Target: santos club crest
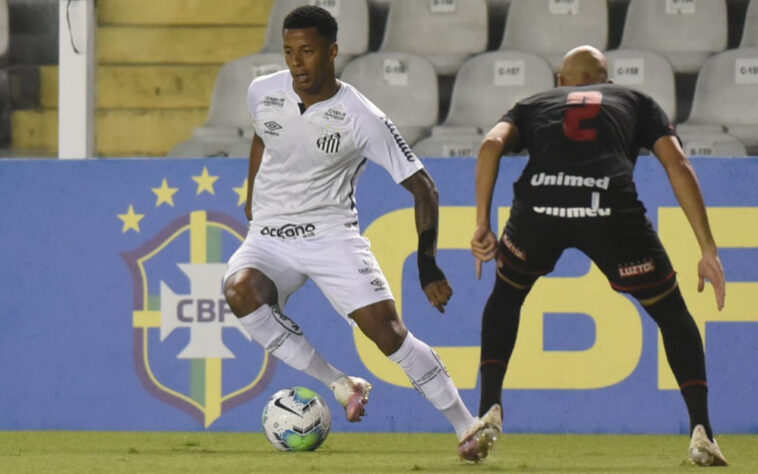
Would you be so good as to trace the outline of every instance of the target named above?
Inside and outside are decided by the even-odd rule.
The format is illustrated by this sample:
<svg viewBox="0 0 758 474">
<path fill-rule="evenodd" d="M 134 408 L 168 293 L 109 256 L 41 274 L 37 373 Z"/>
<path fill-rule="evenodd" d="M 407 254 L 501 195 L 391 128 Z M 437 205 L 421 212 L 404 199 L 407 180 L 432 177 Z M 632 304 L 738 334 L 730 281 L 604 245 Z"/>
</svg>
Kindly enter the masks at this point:
<svg viewBox="0 0 758 474">
<path fill-rule="evenodd" d="M 244 330 L 226 304 L 222 289 L 222 279 L 227 265 L 222 261 L 222 248 L 236 248 L 245 235 L 245 228 L 240 222 L 223 213 L 203 210 L 192 212 L 176 219 L 137 249 L 122 254 L 132 276 L 134 309 L 132 318 L 133 348 L 135 367 L 143 386 L 155 397 L 186 412 L 207 427 L 230 409 L 255 397 L 266 387 L 272 377 L 276 363 Z"/>
</svg>

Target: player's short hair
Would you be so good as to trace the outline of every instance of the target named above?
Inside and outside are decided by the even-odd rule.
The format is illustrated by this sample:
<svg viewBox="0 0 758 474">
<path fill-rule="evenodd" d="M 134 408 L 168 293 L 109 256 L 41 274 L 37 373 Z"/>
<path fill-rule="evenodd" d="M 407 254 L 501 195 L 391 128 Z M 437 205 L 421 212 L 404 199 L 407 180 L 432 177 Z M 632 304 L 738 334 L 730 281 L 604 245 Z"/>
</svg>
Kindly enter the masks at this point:
<svg viewBox="0 0 758 474">
<path fill-rule="evenodd" d="M 285 18 L 283 22 L 283 29 L 300 29 L 304 28 L 315 27 L 319 35 L 323 37 L 330 43 L 335 43 L 337 39 L 338 26 L 335 18 L 326 10 L 317 6 L 305 5 L 297 8 L 290 12 Z"/>
</svg>

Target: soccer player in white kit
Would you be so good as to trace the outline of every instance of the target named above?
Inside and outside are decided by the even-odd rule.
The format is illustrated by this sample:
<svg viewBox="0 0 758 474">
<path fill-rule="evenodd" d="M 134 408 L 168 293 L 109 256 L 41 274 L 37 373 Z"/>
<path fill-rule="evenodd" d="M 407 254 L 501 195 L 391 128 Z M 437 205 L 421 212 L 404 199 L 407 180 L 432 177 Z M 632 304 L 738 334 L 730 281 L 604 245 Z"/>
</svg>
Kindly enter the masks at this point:
<svg viewBox="0 0 758 474">
<path fill-rule="evenodd" d="M 434 182 L 387 116 L 353 87 L 335 78 L 334 60 L 337 54 L 337 22 L 325 9 L 307 5 L 291 11 L 283 23 L 284 55 L 289 69 L 253 80 L 246 95 L 256 134 L 251 144 L 246 214 L 250 222 L 247 238 L 230 259 L 224 285 L 227 302 L 244 327 L 267 351 L 294 368 L 305 372 L 330 387 L 338 401 L 345 407 L 348 421 L 360 421 L 372 386 L 362 378 L 348 376 L 325 361 L 305 337 L 298 325 L 282 312 L 289 296 L 311 278 L 341 315 L 356 324 L 390 359 L 399 364 L 419 391 L 450 420 L 459 439 L 458 453 L 464 460 L 478 461 L 486 457 L 501 430 L 500 406 L 477 421 L 467 409 L 439 357 L 428 345 L 412 336 L 396 312 L 393 296 L 366 238 L 360 235 L 354 198 L 356 182 L 369 159 L 383 167 L 414 196 L 416 226 L 419 236 L 418 260 L 421 285 L 430 303 L 442 312 L 453 291 L 435 260 L 438 222 L 438 195 Z"/>
</svg>

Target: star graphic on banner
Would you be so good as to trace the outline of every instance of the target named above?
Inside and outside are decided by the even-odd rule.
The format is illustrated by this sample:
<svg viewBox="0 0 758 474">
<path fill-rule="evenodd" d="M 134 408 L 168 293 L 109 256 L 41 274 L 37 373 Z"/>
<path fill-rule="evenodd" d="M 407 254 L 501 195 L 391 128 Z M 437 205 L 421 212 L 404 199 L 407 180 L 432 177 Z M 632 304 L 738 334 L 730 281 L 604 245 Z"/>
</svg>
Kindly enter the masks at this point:
<svg viewBox="0 0 758 474">
<path fill-rule="evenodd" d="M 241 206 L 245 203 L 247 199 L 247 195 L 248 179 L 246 178 L 243 183 L 241 187 L 237 187 L 233 188 L 234 192 L 238 194 L 238 201 L 237 206 Z"/>
<path fill-rule="evenodd" d="M 178 188 L 172 188 L 168 185 L 167 181 L 164 177 L 162 181 L 161 187 L 157 188 L 151 188 L 157 197 L 156 207 L 158 207 L 162 204 L 166 203 L 173 207 L 174 205 L 173 199 L 173 195 L 178 191 Z"/>
<path fill-rule="evenodd" d="M 118 218 L 123 221 L 123 226 L 122 233 L 125 233 L 129 230 L 134 230 L 139 233 L 140 231 L 139 222 L 146 216 L 143 214 L 137 214 L 134 210 L 133 205 L 130 205 L 126 214 L 117 214 Z"/>
<path fill-rule="evenodd" d="M 197 193 L 195 194 L 200 195 L 202 192 L 206 191 L 215 196 L 215 192 L 213 186 L 215 182 L 219 179 L 219 176 L 213 176 L 208 173 L 207 167 L 204 167 L 201 176 L 193 176 L 192 179 L 198 184 Z"/>
</svg>

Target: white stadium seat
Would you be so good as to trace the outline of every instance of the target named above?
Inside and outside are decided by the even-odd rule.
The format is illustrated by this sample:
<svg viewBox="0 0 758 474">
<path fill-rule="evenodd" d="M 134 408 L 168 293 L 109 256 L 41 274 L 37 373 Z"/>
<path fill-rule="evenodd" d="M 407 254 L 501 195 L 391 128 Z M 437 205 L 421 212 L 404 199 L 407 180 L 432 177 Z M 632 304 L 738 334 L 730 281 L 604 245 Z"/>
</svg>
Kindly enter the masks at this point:
<svg viewBox="0 0 758 474">
<path fill-rule="evenodd" d="M 740 47 L 758 47 L 758 0 L 751 0 L 747 8 Z"/>
<path fill-rule="evenodd" d="M 483 138 L 482 135 L 473 131 L 461 131 L 457 133 L 451 133 L 444 129 L 435 128 L 432 129 L 432 135 L 421 140 L 412 147 L 415 154 L 420 157 L 476 157 Z"/>
<path fill-rule="evenodd" d="M 746 148 L 742 142 L 736 138 L 725 133 L 701 137 L 694 136 L 684 137 L 683 142 L 683 149 L 688 156 L 723 157 L 747 157 L 747 152 Z"/>
<path fill-rule="evenodd" d="M 699 69 L 712 54 L 722 51 L 727 48 L 727 9 L 725 0 L 698 0 L 687 2 L 678 2 L 674 0 L 635 0 L 629 2 L 621 43 L 619 49 L 635 49 L 650 50 L 660 53 L 668 59 L 676 73 L 696 73 Z"/>
<path fill-rule="evenodd" d="M 194 130 L 193 137 L 170 150 L 167 157 L 238 156 L 239 150 L 247 148 L 241 156 L 247 156 L 252 136 L 252 126 L 246 99 L 248 86 L 254 78 L 286 68 L 282 53 L 259 53 L 246 56 L 228 63 L 221 68 L 215 84 L 208 119 L 204 125 Z"/>
<path fill-rule="evenodd" d="M 475 56 L 464 63 L 457 75 L 453 89 L 449 112 L 443 123 L 432 130 L 432 136 L 420 142 L 414 150 L 423 154 L 431 153 L 437 156 L 470 156 L 464 154 L 474 142 L 476 152 L 481 141 L 483 132 L 487 132 L 517 101 L 543 91 L 550 89 L 554 86 L 553 74 L 549 64 L 541 57 L 530 53 L 497 51 Z"/>
<path fill-rule="evenodd" d="M 339 54 L 335 62 L 335 66 L 338 74 L 342 71 L 346 64 L 356 56 L 363 54 L 368 51 L 369 39 L 369 10 L 367 0 L 276 0 L 270 13 L 266 39 L 261 52 L 274 53 L 281 53 L 283 47 L 282 24 L 287 14 L 294 9 L 303 5 L 318 5 L 328 10 L 336 19 L 338 23 L 338 38 Z"/>
<path fill-rule="evenodd" d="M 717 54 L 707 61 L 701 69 L 697 80 L 691 113 L 687 121 L 677 127 L 678 132 L 683 139 L 700 139 L 728 134 L 740 140 L 753 155 L 758 151 L 758 48 L 740 48 Z"/>
<path fill-rule="evenodd" d="M 0 62 L 6 63 L 9 53 L 10 35 L 10 27 L 8 3 L 8 0 L 0 0 Z"/>
<path fill-rule="evenodd" d="M 496 51 L 479 55 L 468 60 L 457 74 L 452 94 L 449 113 L 440 127 L 467 127 L 477 129 L 479 133 L 488 131 L 501 116 L 505 113 L 519 100 L 554 87 L 554 77 L 548 63 L 542 58 L 534 54 L 519 52 Z"/>
<path fill-rule="evenodd" d="M 424 57 L 406 53 L 377 52 L 358 57 L 346 66 L 340 79 L 354 86 L 385 113 L 395 124 L 409 145 L 428 134 L 431 127 L 437 123 L 439 115 L 439 97 L 437 76 L 433 65 Z"/>
<path fill-rule="evenodd" d="M 531 52 L 542 56 L 547 59 L 554 71 L 558 70 L 563 57 L 571 48 L 587 43 L 601 50 L 606 49 L 608 38 L 608 12 L 606 0 L 569 0 L 560 2 L 536 0 L 511 0 L 500 50 L 514 50 Z"/>
<path fill-rule="evenodd" d="M 463 62 L 471 55 L 484 51 L 487 46 L 487 6 L 484 0 L 404 0 L 391 2 L 380 52 L 405 52 L 424 56 L 433 63 L 439 75 L 454 75 Z"/>
<path fill-rule="evenodd" d="M 608 51 L 605 53 L 608 64 L 609 76 L 615 83 L 633 88 L 649 95 L 661 106 L 672 122 L 676 120 L 676 99 L 675 76 L 671 64 L 661 55 L 652 51 L 634 50 L 629 49 Z"/>
</svg>

